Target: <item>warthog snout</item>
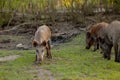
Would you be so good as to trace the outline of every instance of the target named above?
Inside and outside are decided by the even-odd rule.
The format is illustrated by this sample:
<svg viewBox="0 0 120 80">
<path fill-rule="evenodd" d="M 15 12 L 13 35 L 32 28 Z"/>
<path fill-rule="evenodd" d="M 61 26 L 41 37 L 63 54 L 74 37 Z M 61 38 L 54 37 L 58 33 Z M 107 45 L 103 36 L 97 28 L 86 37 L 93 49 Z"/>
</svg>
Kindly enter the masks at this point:
<svg viewBox="0 0 120 80">
<path fill-rule="evenodd" d="M 36 50 L 36 61 L 40 62 L 39 63 L 43 62 L 45 50 L 45 47 L 43 46 L 39 46 Z"/>
</svg>

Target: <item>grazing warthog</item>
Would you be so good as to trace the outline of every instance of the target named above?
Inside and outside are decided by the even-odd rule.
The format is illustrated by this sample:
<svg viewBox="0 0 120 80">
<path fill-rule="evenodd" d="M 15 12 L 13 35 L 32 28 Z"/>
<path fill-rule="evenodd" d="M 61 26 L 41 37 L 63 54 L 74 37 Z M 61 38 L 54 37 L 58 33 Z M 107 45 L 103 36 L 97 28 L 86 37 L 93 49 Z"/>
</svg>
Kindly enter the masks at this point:
<svg viewBox="0 0 120 80">
<path fill-rule="evenodd" d="M 102 50 L 104 58 L 108 59 L 109 61 L 111 57 L 110 56 L 112 47 L 114 47 L 115 57 L 115 62 L 120 62 L 120 21 L 113 21 L 109 26 L 105 28 L 100 32 L 99 39 L 100 47 Z"/>
<path fill-rule="evenodd" d="M 47 56 L 45 57 L 50 58 L 52 58 L 51 51 L 50 41 L 51 39 L 51 31 L 48 26 L 44 25 L 42 26 L 40 26 L 35 33 L 34 40 L 33 41 L 33 45 L 36 49 L 36 61 L 40 63 L 42 62 L 44 57 L 45 51 L 47 51 Z"/>
<path fill-rule="evenodd" d="M 104 27 L 108 26 L 108 23 L 104 22 L 100 22 L 102 23 L 98 23 L 91 26 L 89 28 L 86 32 L 86 49 L 89 49 L 93 44 L 94 48 L 94 50 L 95 52 L 98 48 L 99 50 L 99 44 L 98 39 L 99 31 Z"/>
</svg>

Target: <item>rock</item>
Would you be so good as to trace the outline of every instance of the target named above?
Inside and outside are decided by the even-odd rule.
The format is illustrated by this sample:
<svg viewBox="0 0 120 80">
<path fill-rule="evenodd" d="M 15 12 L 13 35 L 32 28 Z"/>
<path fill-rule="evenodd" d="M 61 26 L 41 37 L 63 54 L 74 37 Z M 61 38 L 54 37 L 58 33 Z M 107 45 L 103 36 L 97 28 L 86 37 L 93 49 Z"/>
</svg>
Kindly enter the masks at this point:
<svg viewBox="0 0 120 80">
<path fill-rule="evenodd" d="M 24 50 L 28 50 L 30 48 L 26 45 L 22 45 L 24 44 L 20 43 L 16 45 L 16 49 Z"/>
</svg>

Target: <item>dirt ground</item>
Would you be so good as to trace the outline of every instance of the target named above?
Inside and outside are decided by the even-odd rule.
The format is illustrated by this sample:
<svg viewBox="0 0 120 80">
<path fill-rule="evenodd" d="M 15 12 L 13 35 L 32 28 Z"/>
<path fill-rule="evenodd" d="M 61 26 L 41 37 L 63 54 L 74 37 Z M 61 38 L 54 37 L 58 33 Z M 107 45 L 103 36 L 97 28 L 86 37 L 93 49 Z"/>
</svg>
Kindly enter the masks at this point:
<svg viewBox="0 0 120 80">
<path fill-rule="evenodd" d="M 120 15 L 101 15 L 97 16 L 94 16 L 90 17 L 92 16 L 86 17 L 89 19 L 81 22 L 84 22 L 84 24 L 80 22 L 66 21 L 59 21 L 55 23 L 51 24 L 46 24 L 51 28 L 52 32 L 52 45 L 58 44 L 63 42 L 67 41 L 76 36 L 76 35 L 81 33 L 81 28 L 84 28 L 92 23 L 93 23 L 93 19 L 95 21 L 94 24 L 98 22 L 102 22 L 104 21 L 109 23 L 114 20 L 120 20 Z M 34 37 L 34 34 L 37 29 L 40 25 L 34 23 L 32 24 L 22 23 L 24 24 L 19 24 L 20 27 L 14 30 L 6 32 L 1 33 L 2 30 L 0 30 L 0 49 L 10 49 L 8 50 L 14 49 L 33 49 L 32 45 L 32 41 Z M 24 47 L 20 47 L 18 48 L 17 45 L 21 45 Z M 5 29 L 10 29 L 13 27 L 9 28 L 5 27 L 7 28 Z"/>
<path fill-rule="evenodd" d="M 18 55 L 12 55 L 8 56 L 0 57 L 0 61 L 4 62 L 5 61 L 14 60 L 20 56 Z"/>
<path fill-rule="evenodd" d="M 15 49 L 30 49 L 34 48 L 32 46 L 32 41 L 34 37 L 34 34 L 36 30 L 36 28 L 30 28 L 28 27 L 27 29 L 23 28 L 19 28 L 18 30 L 6 33 L 4 33 L 1 35 L 0 36 L 0 49 L 10 49 L 8 50 Z M 50 27 L 52 31 L 52 45 L 60 43 L 65 41 L 66 40 L 71 38 L 75 36 L 81 32 L 79 29 L 80 28 L 75 28 L 73 24 L 69 22 L 70 23 L 66 22 L 59 22 L 58 24 L 57 22 L 55 26 L 50 26 Z M 17 44 L 18 45 L 20 44 L 24 45 L 25 48 L 17 48 Z"/>
</svg>

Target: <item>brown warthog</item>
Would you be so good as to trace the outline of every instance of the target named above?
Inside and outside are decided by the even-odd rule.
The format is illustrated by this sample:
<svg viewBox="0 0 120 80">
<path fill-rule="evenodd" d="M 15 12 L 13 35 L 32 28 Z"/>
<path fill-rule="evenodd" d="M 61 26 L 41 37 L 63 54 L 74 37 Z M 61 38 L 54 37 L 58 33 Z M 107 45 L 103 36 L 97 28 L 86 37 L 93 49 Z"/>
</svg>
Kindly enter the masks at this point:
<svg viewBox="0 0 120 80">
<path fill-rule="evenodd" d="M 42 26 L 40 26 L 35 33 L 34 40 L 33 41 L 33 45 L 36 49 L 36 61 L 40 63 L 42 62 L 44 57 L 45 51 L 47 51 L 47 56 L 45 57 L 50 58 L 52 58 L 51 51 L 50 41 L 51 39 L 51 31 L 48 26 L 44 25 Z"/>
<path fill-rule="evenodd" d="M 104 58 L 108 59 L 109 61 L 111 57 L 110 57 L 112 46 L 114 47 L 115 55 L 115 62 L 120 62 L 120 21 L 113 21 L 109 26 L 103 29 L 100 33 L 99 37 L 100 47 L 102 50 Z"/>
<path fill-rule="evenodd" d="M 95 52 L 98 48 L 99 50 L 99 44 L 98 39 L 99 31 L 104 27 L 108 26 L 108 23 L 104 22 L 100 22 L 102 23 L 98 23 L 91 26 L 89 28 L 86 32 L 86 49 L 89 49 L 93 44 L 94 48 L 94 50 Z"/>
</svg>

